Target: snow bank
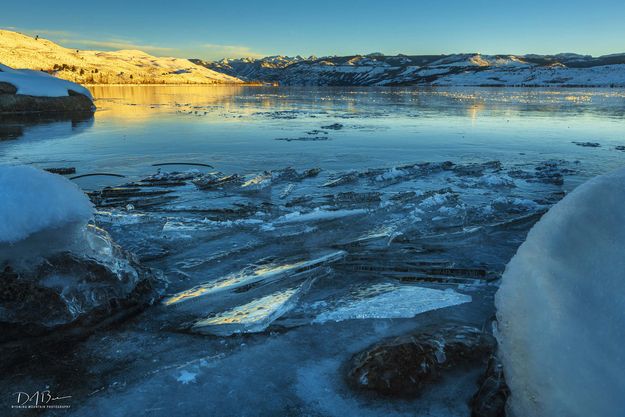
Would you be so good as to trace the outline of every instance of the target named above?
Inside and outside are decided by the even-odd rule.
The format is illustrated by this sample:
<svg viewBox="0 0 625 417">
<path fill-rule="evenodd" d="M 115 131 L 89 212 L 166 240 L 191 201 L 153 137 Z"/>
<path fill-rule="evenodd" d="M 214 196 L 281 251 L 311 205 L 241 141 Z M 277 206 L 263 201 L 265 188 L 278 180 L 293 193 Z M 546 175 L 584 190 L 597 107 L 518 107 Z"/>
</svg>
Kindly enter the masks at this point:
<svg viewBox="0 0 625 417">
<path fill-rule="evenodd" d="M 611 174 L 595 178 L 578 188 L 551 209 L 529 233 L 527 239 L 507 266 L 496 299 L 500 329 L 500 350 L 512 396 L 509 405 L 514 417 L 549 417 L 554 416 L 581 417 L 622 415 L 625 408 L 625 348 L 625 209 L 625 168 Z"/>
<path fill-rule="evenodd" d="M 93 100 L 92 96 L 88 89 L 75 83 L 57 78 L 43 72 L 39 71 L 25 69 L 19 70 L 13 69 L 7 66 L 0 64 L 0 82 L 6 82 L 11 84 L 17 88 L 17 94 L 44 97 L 58 97 L 69 96 L 68 90 L 72 90 L 76 92 L 84 95 Z"/>
<path fill-rule="evenodd" d="M 69 226 L 84 226 L 93 216 L 93 207 L 89 199 L 77 186 L 61 176 L 53 174 L 27 166 L 0 166 L 0 234 L 0 249 L 7 244 L 14 244 L 40 232 L 52 229 L 59 229 Z"/>
</svg>

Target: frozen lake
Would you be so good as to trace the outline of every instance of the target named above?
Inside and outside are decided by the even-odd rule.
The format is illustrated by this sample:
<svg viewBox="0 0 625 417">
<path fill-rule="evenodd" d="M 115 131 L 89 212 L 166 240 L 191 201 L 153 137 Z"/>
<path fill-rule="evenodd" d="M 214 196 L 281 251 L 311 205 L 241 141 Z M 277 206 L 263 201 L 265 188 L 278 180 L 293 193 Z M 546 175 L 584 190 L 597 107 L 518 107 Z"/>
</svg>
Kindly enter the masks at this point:
<svg viewBox="0 0 625 417">
<path fill-rule="evenodd" d="M 1 385 L 31 392 L 47 385 L 73 398 L 68 414 L 78 416 L 195 415 L 384 416 L 388 415 L 469 416 L 468 401 L 476 388 L 476 369 L 448 377 L 416 399 L 388 399 L 356 392 L 345 385 L 343 365 L 352 355 L 385 338 L 449 322 L 488 328 L 494 313 L 493 298 L 500 275 L 533 223 L 552 205 L 587 178 L 621 167 L 625 161 L 625 91 L 606 89 L 457 89 L 331 88 L 104 86 L 92 88 L 98 110 L 90 120 L 3 120 L 0 129 L 0 164 L 30 164 L 42 168 L 75 167 L 77 174 L 106 173 L 118 176 L 91 176 L 74 179 L 97 203 L 96 223 L 148 265 L 163 271 L 170 284 L 162 301 L 131 320 L 99 333 L 54 361 L 35 362 L 18 373 L 1 377 Z"/>
<path fill-rule="evenodd" d="M 509 163 L 534 162 L 552 158 L 580 159 L 590 175 L 620 165 L 621 155 L 611 151 L 623 141 L 622 119 L 625 112 L 625 91 L 609 89 L 446 89 L 424 90 L 384 88 L 300 88 L 136 86 L 132 87 L 92 86 L 98 108 L 94 119 L 83 121 L 61 121 L 20 128 L 4 121 L 0 138 L 20 136 L 20 140 L 1 142 L 0 161 L 33 164 L 42 167 L 68 165 L 77 167 L 80 172 L 106 171 L 137 176 L 154 173 L 151 164 L 172 161 L 209 163 L 224 171 L 243 172 L 282 168 L 286 165 L 342 170 L 389 166 L 422 161 L 479 161 L 487 158 Z M 572 145 L 572 141 L 600 142 L 603 147 L 592 152 Z M 275 139 L 298 139 L 303 137 L 329 139 L 322 142 L 280 141 Z M 343 125 L 342 130 L 325 130 L 320 128 L 337 123 Z"/>
</svg>

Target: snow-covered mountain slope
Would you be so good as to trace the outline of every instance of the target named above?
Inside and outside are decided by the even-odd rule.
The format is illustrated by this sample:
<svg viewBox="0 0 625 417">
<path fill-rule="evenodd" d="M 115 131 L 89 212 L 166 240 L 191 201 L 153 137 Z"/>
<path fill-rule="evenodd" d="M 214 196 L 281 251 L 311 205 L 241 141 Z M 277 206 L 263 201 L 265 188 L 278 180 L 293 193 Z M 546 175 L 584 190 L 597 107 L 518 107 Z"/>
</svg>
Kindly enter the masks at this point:
<svg viewBox="0 0 625 417">
<path fill-rule="evenodd" d="M 467 54 L 420 56 L 385 56 L 378 53 L 365 56 L 329 57 L 321 58 L 311 57 L 307 59 L 282 57 L 272 57 L 257 59 L 224 60 L 217 62 L 196 62 L 209 68 L 250 81 L 278 82 L 284 85 L 409 85 L 486 86 L 625 86 L 625 54 L 609 55 L 596 58 L 577 54 L 541 55 L 527 55 L 523 56 Z"/>
<path fill-rule="evenodd" d="M 300 56 L 293 57 L 279 56 L 272 56 L 259 59 L 252 58 L 230 59 L 223 59 L 219 61 L 212 62 L 199 59 L 191 59 L 191 61 L 197 64 L 216 71 L 234 76 L 249 81 L 269 81 L 276 80 L 283 69 L 293 64 L 301 62 L 313 61 L 318 58 L 312 56 L 308 58 L 304 58 Z"/>
<path fill-rule="evenodd" d="M 41 38 L 37 39 L 13 31 L 0 30 L 0 63 L 15 68 L 42 70 L 52 73 L 56 76 L 76 83 L 127 84 L 160 84 L 197 83 L 202 84 L 225 83 L 241 83 L 239 79 L 195 64 L 185 59 L 160 57 L 155 57 L 141 51 L 131 50 L 112 51 L 108 52 L 70 49 L 62 47 L 50 41 Z"/>
</svg>

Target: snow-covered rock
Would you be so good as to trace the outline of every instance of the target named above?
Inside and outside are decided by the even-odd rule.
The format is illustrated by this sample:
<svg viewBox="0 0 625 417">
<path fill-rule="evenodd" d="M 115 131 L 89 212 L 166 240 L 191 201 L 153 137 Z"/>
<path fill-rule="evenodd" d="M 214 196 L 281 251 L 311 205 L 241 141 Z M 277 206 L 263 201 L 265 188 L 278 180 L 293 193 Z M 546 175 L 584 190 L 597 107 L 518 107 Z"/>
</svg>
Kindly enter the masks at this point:
<svg viewBox="0 0 625 417">
<path fill-rule="evenodd" d="M 0 353 L 8 361 L 15 357 L 30 354 L 51 344 L 66 343 L 77 337 L 82 337 L 112 319 L 119 319 L 149 304 L 157 297 L 162 281 L 150 270 L 140 265 L 134 257 L 115 244 L 107 233 L 91 224 L 93 209 L 89 199 L 73 184 L 63 177 L 23 166 L 5 167 L 0 167 L 0 277 Z"/>
<path fill-rule="evenodd" d="M 500 351 L 508 384 L 512 394 L 509 405 L 513 417 L 600 416 L 620 416 L 625 408 L 625 379 L 622 374 L 625 367 L 625 314 L 623 294 L 625 283 L 625 168 L 613 173 L 595 178 L 580 186 L 557 204 L 535 225 L 506 269 L 496 299 L 498 312 Z"/>
<path fill-rule="evenodd" d="M 94 111 L 93 99 L 88 89 L 75 83 L 54 77 L 44 72 L 26 69 L 19 70 L 0 64 L 0 113 L 58 112 L 76 113 L 81 112 L 90 112 Z"/>
<path fill-rule="evenodd" d="M 0 64 L 0 82 L 9 83 L 17 88 L 16 94 L 44 97 L 60 97 L 69 96 L 71 91 L 82 94 L 91 99 L 92 99 L 90 91 L 81 85 L 54 77 L 46 73 L 40 71 L 24 69 L 19 70 Z"/>
</svg>

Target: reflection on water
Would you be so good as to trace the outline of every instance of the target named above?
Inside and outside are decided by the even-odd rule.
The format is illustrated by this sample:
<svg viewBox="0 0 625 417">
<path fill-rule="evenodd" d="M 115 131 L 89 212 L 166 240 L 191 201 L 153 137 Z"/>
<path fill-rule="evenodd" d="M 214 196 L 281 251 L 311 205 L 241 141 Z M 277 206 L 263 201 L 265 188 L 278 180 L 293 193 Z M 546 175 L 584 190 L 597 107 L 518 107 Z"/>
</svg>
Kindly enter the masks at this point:
<svg viewBox="0 0 625 417">
<path fill-rule="evenodd" d="M 198 85 L 178 86 L 150 86 L 146 85 L 126 86 L 109 86 L 104 85 L 89 87 L 97 102 L 98 111 L 97 115 L 98 119 L 117 119 L 130 123 L 136 122 L 140 123 L 161 113 L 167 113 L 177 109 L 184 109 L 189 112 L 193 108 L 201 108 L 203 114 L 207 106 L 222 106 L 227 109 L 234 105 L 236 97 L 245 94 L 245 87 L 233 85 L 221 86 L 202 86 Z"/>
<path fill-rule="evenodd" d="M 489 159 L 503 160 L 559 158 L 589 159 L 596 172 L 620 165 L 623 155 L 610 151 L 623 142 L 622 119 L 625 114 L 625 91 L 612 89 L 514 89 L 479 88 L 467 89 L 364 88 L 295 88 L 240 86 L 191 86 L 91 86 L 98 109 L 94 119 L 61 121 L 40 119 L 35 127 L 31 122 L 2 121 L 0 135 L 5 140 L 0 145 L 0 162 L 35 164 L 46 168 L 51 163 L 75 166 L 79 174 L 94 172 L 112 172 L 137 178 L 154 172 L 153 164 L 165 162 L 191 162 L 212 164 L 223 172 L 258 172 L 290 165 L 297 168 L 316 166 L 326 169 L 357 169 L 368 166 L 387 166 L 418 161 Z M 592 153 L 571 145 L 571 141 L 589 141 L 602 143 L 601 151 Z"/>
<path fill-rule="evenodd" d="M 53 114 L 28 114 L 0 115 L 0 141 L 17 139 L 25 136 L 33 139 L 51 137 L 57 138 L 79 134 L 92 126 L 94 121 L 93 113 L 77 114 L 55 113 Z"/>
<path fill-rule="evenodd" d="M 343 87 L 320 88 L 239 86 L 233 85 L 208 87 L 196 85 L 183 86 L 91 86 L 91 91 L 98 101 L 98 118 L 114 117 L 132 119 L 142 116 L 152 117 L 160 111 L 169 112 L 172 108 L 184 113 L 212 113 L 217 107 L 226 112 L 232 111 L 238 115 L 249 114 L 269 109 L 276 111 L 298 111 L 319 112 L 339 110 L 352 115 L 371 111 L 370 107 L 390 106 L 394 111 L 422 111 L 426 115 L 436 115 L 442 112 L 451 115 L 467 116 L 474 119 L 485 111 L 492 115 L 522 116 L 523 112 L 531 111 L 543 113 L 567 113 L 574 114 L 590 112 L 607 116 L 620 117 L 625 114 L 625 91 L 610 89 L 578 90 L 558 89 L 484 88 L 462 89 L 349 88 Z"/>
</svg>

